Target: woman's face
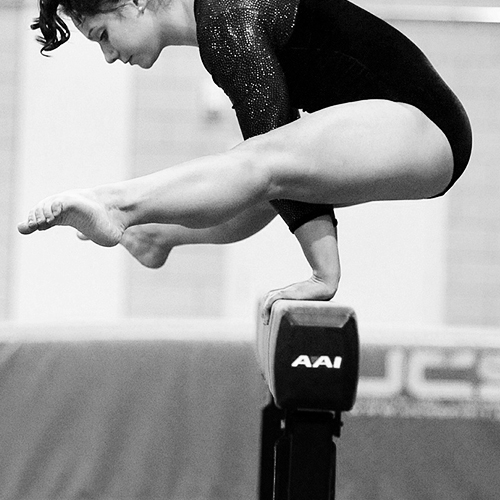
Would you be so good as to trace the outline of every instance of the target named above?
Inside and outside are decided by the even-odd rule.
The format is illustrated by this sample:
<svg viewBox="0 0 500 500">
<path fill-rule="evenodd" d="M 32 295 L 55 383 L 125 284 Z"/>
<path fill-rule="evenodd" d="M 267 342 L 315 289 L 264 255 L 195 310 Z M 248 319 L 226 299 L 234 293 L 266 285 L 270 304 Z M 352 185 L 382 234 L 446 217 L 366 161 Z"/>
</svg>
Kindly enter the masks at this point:
<svg viewBox="0 0 500 500">
<path fill-rule="evenodd" d="M 92 16 L 87 16 L 81 24 L 75 23 L 78 29 L 90 40 L 99 43 L 107 62 L 112 63 L 119 60 L 126 64 L 137 65 L 146 69 L 151 67 L 157 59 L 164 47 L 160 29 L 153 12 L 143 7 L 141 1 L 134 0 L 121 3 L 118 6 L 99 14 Z"/>
</svg>

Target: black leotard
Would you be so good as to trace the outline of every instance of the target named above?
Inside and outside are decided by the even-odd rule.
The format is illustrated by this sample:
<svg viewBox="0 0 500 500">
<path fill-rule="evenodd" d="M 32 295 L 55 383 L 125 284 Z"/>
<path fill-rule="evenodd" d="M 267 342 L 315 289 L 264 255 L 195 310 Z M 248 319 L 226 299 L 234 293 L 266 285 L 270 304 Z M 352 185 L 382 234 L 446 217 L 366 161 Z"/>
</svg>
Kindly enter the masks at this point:
<svg viewBox="0 0 500 500">
<path fill-rule="evenodd" d="M 385 99 L 412 104 L 426 114 L 447 136 L 454 155 L 454 174 L 448 190 L 463 172 L 469 160 L 472 141 L 470 125 L 461 103 L 437 73 L 423 53 L 406 37 L 390 25 L 346 0 L 196 0 L 195 10 L 199 48 L 202 61 L 217 85 L 221 87 L 232 101 L 244 139 L 264 133 L 297 119 L 299 109 L 311 112 L 337 104 L 367 99 Z M 273 204 L 292 230 L 323 213 L 331 213 L 331 206 L 310 204 L 286 200 L 273 200 Z"/>
</svg>

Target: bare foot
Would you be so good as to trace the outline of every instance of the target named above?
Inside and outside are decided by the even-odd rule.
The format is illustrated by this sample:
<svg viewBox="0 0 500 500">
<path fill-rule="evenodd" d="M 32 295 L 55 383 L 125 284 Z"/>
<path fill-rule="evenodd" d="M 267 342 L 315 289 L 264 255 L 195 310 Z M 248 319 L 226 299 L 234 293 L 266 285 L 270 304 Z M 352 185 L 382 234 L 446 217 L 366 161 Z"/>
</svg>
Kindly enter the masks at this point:
<svg viewBox="0 0 500 500">
<path fill-rule="evenodd" d="M 144 266 L 155 269 L 161 267 L 166 261 L 173 247 L 171 233 L 168 225 L 149 224 L 134 226 L 129 228 L 124 232 L 120 242 L 134 258 L 135 258 Z"/>
<path fill-rule="evenodd" d="M 30 211 L 26 221 L 19 224 L 18 229 L 21 234 L 30 234 L 38 230 L 45 230 L 58 225 L 74 227 L 92 241 L 102 246 L 114 246 L 119 243 L 126 227 L 124 215 L 117 209 L 112 208 L 103 201 L 104 196 L 100 196 L 96 190 L 75 190 L 52 196 L 41 201 Z"/>
</svg>

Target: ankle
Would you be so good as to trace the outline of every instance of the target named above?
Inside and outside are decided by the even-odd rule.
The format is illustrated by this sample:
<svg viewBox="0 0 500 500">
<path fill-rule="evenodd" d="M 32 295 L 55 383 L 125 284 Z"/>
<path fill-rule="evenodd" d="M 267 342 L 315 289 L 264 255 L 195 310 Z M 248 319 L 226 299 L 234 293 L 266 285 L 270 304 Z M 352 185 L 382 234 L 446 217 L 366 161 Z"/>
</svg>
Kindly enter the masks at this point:
<svg viewBox="0 0 500 500">
<path fill-rule="evenodd" d="M 133 204 L 129 202 L 126 190 L 123 188 L 122 183 L 115 183 L 96 187 L 92 191 L 94 195 L 105 207 L 108 212 L 113 214 L 114 217 L 117 218 L 124 230 L 132 225 L 136 225 Z"/>
</svg>

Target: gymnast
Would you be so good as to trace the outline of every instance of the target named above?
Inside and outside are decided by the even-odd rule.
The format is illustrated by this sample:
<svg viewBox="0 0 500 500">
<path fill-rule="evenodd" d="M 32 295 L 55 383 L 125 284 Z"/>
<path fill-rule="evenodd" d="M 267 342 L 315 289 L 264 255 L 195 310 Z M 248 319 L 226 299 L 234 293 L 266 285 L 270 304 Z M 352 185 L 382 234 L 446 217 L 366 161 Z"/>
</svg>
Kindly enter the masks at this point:
<svg viewBox="0 0 500 500">
<path fill-rule="evenodd" d="M 309 279 L 269 293 L 263 309 L 267 315 L 273 302 L 281 298 L 330 300 L 336 292 L 341 274 L 334 209 L 379 200 L 409 200 L 433 198 L 445 194 L 463 173 L 471 155 L 472 133 L 465 110 L 422 52 L 398 30 L 347 0 L 40 0 L 40 13 L 32 27 L 41 31 L 42 54 L 54 50 L 69 39 L 70 32 L 62 16 L 67 16 L 88 39 L 99 44 L 108 63 L 118 61 L 150 69 L 167 45 L 198 46 L 202 63 L 233 104 L 244 140 L 230 151 L 203 157 L 142 177 L 89 189 L 74 190 L 46 198 L 35 206 L 18 228 L 23 235 L 61 225 L 74 226 L 84 237 L 106 247 L 121 244 L 145 266 L 160 267 L 173 247 L 186 244 L 207 243 L 223 244 L 245 239 L 263 228 L 279 214 L 299 242 L 313 273 Z"/>
</svg>

